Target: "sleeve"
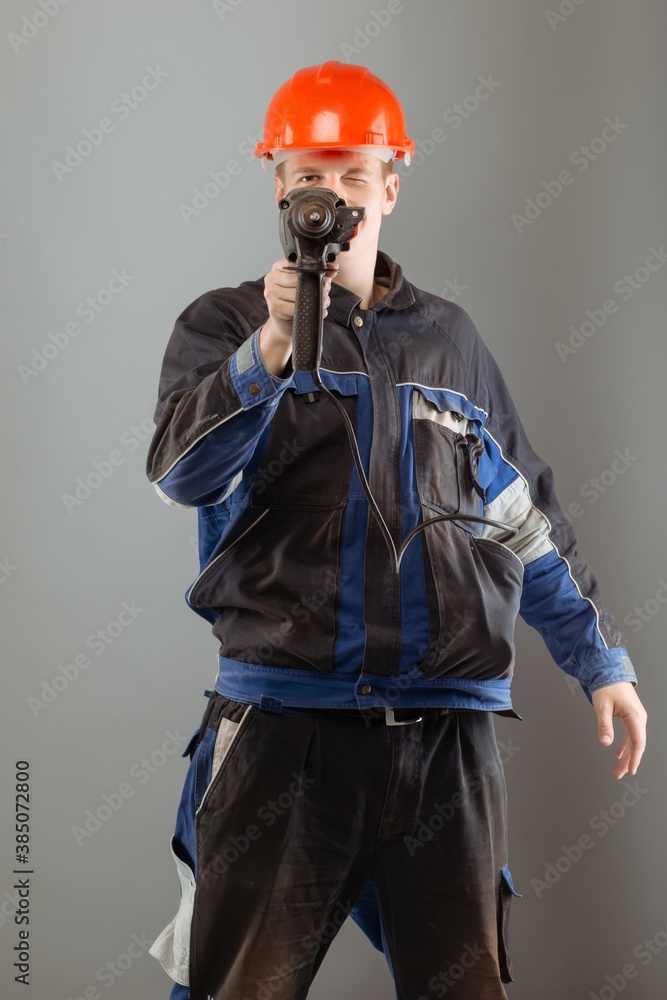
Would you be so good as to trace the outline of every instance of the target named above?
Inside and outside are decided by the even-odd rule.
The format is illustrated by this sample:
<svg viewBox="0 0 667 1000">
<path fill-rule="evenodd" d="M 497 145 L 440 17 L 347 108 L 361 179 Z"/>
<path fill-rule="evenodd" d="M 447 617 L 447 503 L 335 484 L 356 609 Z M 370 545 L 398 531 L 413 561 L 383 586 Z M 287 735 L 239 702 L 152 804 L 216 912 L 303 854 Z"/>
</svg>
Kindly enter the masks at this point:
<svg viewBox="0 0 667 1000">
<path fill-rule="evenodd" d="M 243 302 L 235 289 L 222 289 L 205 294 L 190 304 L 178 318 L 166 348 L 161 369 L 158 400 L 154 414 L 155 430 L 147 452 L 146 475 L 162 499 L 172 506 L 188 508 L 220 503 L 236 488 L 265 428 L 272 418 L 284 391 L 291 384 L 293 372 L 289 361 L 281 379 L 267 370 L 259 349 L 259 332 L 268 315 L 251 301 Z"/>
<path fill-rule="evenodd" d="M 571 523 L 562 510 L 556 495 L 552 469 L 531 447 L 500 369 L 467 314 L 461 310 L 471 351 L 470 364 L 473 398 L 482 399 L 487 413 L 484 430 L 486 450 L 497 472 L 486 490 L 483 515 L 519 528 L 517 534 L 508 539 L 506 531 L 485 525 L 482 533 L 506 544 L 523 562 L 524 572 L 520 616 L 540 633 L 553 659 L 562 670 L 578 680 L 589 702 L 594 689 L 617 682 L 629 681 L 636 685 L 637 679 L 617 621 L 604 606 L 597 580 L 577 548 L 577 541 Z"/>
</svg>

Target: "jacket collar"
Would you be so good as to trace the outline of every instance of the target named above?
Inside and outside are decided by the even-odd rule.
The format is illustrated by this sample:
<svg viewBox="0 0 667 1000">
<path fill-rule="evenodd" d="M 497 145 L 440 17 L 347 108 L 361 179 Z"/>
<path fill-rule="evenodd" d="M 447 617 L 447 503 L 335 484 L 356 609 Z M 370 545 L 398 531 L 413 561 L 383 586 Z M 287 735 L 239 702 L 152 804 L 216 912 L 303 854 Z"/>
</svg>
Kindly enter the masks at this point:
<svg viewBox="0 0 667 1000">
<path fill-rule="evenodd" d="M 385 307 L 396 310 L 404 308 L 414 303 L 415 299 L 411 286 L 403 276 L 402 268 L 383 251 L 378 250 L 374 275 L 379 284 L 387 286 L 386 294 L 370 308 L 374 311 Z M 329 315 L 346 326 L 350 327 L 353 312 L 359 305 L 362 298 L 346 287 L 332 283 L 330 299 Z"/>
</svg>

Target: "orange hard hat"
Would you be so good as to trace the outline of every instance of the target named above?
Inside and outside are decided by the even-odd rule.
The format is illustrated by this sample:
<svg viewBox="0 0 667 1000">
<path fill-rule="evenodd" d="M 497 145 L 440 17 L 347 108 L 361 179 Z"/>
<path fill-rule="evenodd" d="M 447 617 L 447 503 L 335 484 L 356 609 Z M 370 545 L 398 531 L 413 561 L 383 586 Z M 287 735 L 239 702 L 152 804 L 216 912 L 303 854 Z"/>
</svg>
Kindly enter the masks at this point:
<svg viewBox="0 0 667 1000">
<path fill-rule="evenodd" d="M 415 148 L 414 140 L 407 137 L 403 112 L 400 103 L 389 87 L 365 67 L 333 61 L 319 65 L 302 68 L 277 90 L 267 109 L 262 140 L 256 144 L 254 155 L 265 159 L 284 158 L 285 152 L 312 149 L 364 149 L 380 154 L 383 149 L 391 151 L 385 158 L 404 158 L 407 164 Z"/>
</svg>

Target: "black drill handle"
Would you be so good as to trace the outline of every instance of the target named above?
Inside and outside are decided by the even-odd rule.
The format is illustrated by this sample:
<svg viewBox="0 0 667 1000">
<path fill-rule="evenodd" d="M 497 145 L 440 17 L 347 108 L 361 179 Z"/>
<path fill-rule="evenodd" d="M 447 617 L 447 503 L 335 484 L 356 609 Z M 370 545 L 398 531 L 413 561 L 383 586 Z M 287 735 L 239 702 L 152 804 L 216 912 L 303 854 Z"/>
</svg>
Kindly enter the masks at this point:
<svg viewBox="0 0 667 1000">
<path fill-rule="evenodd" d="M 323 319 L 322 313 L 323 303 L 322 284 L 324 272 L 317 270 L 299 270 L 297 283 L 293 324 L 292 369 L 311 371 L 318 369 L 321 355 L 322 345 Z"/>
</svg>

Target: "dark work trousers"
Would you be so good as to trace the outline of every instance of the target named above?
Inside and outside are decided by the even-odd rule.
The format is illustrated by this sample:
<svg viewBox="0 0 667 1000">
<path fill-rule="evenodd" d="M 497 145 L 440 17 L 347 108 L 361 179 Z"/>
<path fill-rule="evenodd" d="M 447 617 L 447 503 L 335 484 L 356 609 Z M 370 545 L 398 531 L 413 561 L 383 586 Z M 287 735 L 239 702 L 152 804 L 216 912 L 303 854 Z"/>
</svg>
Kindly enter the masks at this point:
<svg viewBox="0 0 667 1000">
<path fill-rule="evenodd" d="M 358 717 L 283 711 L 277 714 L 206 691 L 210 697 L 202 722 L 184 754 L 191 757 L 171 846 L 182 890 L 179 912 L 150 948 L 174 981 L 170 1000 L 303 1000 L 339 928 L 350 913 L 386 957 L 394 981 L 397 1000 L 508 1000 L 503 984 L 514 980 L 507 942 L 510 904 L 516 893 L 508 865 L 505 779 L 491 712 L 453 709 L 409 724 L 392 726 Z"/>
</svg>

